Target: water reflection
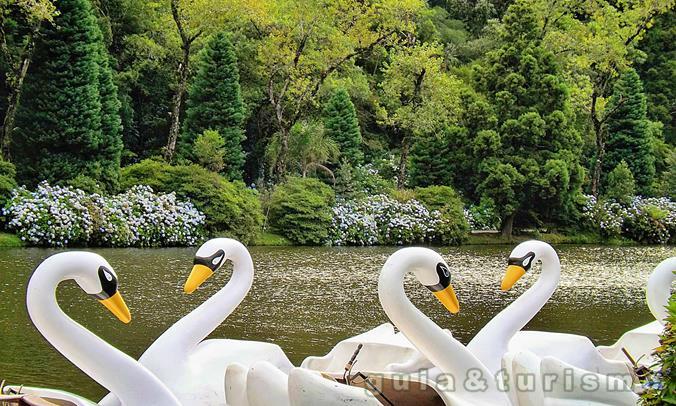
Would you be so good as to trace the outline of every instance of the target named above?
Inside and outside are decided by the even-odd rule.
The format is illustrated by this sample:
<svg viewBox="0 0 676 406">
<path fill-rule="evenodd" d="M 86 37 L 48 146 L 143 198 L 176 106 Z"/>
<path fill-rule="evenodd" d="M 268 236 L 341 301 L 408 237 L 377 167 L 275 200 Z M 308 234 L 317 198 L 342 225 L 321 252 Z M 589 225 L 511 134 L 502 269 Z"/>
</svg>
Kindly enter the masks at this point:
<svg viewBox="0 0 676 406">
<path fill-rule="evenodd" d="M 377 299 L 377 280 L 380 267 L 395 248 L 258 247 L 251 250 L 256 268 L 254 287 L 240 307 L 212 336 L 269 341 L 279 344 L 296 364 L 309 355 L 325 354 L 337 341 L 387 321 Z M 560 286 L 550 301 L 527 328 L 585 334 L 598 344 L 609 344 L 623 332 L 652 320 L 644 300 L 645 280 L 656 264 L 666 257 L 676 255 L 675 247 L 618 247 L 564 246 L 559 249 L 563 271 Z M 70 316 L 128 354 L 137 358 L 150 343 L 170 325 L 210 296 L 228 280 L 229 270 L 220 271 L 193 295 L 183 295 L 182 286 L 191 268 L 194 249 L 98 249 L 118 272 L 121 290 L 132 312 L 132 324 L 120 323 L 72 282 L 61 287 L 57 295 L 63 308 Z M 96 400 L 104 391 L 51 348 L 30 324 L 25 311 L 24 298 L 27 279 L 36 265 L 55 250 L 31 249 L 0 250 L 0 376 L 13 382 L 61 388 Z M 496 313 L 513 300 L 535 281 L 538 272 L 530 272 L 508 293 L 499 292 L 499 284 L 511 246 L 438 248 L 452 268 L 454 285 L 461 303 L 462 312 L 452 317 L 411 275 L 407 280 L 407 292 L 414 303 L 443 327 L 451 329 L 456 337 L 465 343 Z"/>
</svg>

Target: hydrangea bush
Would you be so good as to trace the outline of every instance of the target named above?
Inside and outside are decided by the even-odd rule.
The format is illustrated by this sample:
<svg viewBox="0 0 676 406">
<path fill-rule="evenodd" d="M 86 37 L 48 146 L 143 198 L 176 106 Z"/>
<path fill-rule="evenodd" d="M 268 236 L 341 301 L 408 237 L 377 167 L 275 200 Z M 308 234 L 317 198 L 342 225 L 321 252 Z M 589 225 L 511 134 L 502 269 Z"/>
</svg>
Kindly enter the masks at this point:
<svg viewBox="0 0 676 406">
<path fill-rule="evenodd" d="M 582 208 L 582 216 L 588 226 L 600 232 L 605 237 L 616 237 L 623 236 L 641 242 L 662 244 L 676 241 L 676 203 L 667 197 L 657 198 L 646 198 L 639 196 L 634 197 L 629 204 L 624 204 L 611 200 L 598 200 L 592 196 L 586 196 L 586 201 Z"/>
<path fill-rule="evenodd" d="M 493 202 L 491 199 L 482 199 L 478 205 L 471 205 L 467 208 L 464 209 L 464 213 L 471 230 L 495 230 L 500 228 L 500 218 Z"/>
<path fill-rule="evenodd" d="M 365 199 L 356 201 L 347 201 L 339 203 L 333 208 L 334 215 L 328 243 L 332 245 L 400 245 L 418 243 L 440 243 L 447 244 L 456 242 L 449 239 L 449 231 L 453 226 L 450 219 L 446 218 L 437 210 L 429 210 L 421 203 L 414 199 L 404 202 L 399 202 L 386 195 L 376 195 Z"/>
<path fill-rule="evenodd" d="M 52 186 L 43 181 L 34 192 L 22 187 L 15 189 L 3 212 L 8 220 L 8 228 L 14 230 L 21 239 L 32 245 L 60 247 L 78 245 L 89 245 L 118 247 L 133 246 L 139 247 L 193 245 L 201 239 L 206 217 L 189 202 L 178 201 L 174 194 L 155 194 L 149 186 L 136 186 L 124 193 L 113 196 L 105 196 L 98 194 L 88 194 L 81 190 L 68 187 Z"/>
</svg>

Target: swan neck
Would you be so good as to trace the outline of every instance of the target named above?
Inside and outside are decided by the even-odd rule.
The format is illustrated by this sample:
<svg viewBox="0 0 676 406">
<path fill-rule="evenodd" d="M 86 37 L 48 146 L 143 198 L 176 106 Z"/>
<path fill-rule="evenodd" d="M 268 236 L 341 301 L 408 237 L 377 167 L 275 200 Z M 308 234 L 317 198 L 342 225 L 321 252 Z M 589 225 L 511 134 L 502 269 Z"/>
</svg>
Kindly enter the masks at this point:
<svg viewBox="0 0 676 406">
<path fill-rule="evenodd" d="M 651 274 L 648 280 L 646 290 L 646 297 L 649 308 L 656 320 L 663 324 L 669 316 L 667 309 L 665 308 L 668 304 L 671 293 L 671 286 L 675 278 L 674 271 L 676 271 L 676 257 L 671 257 L 661 262 Z"/>
<path fill-rule="evenodd" d="M 461 386 L 467 374 L 469 369 L 478 369 L 489 382 L 493 382 L 491 373 L 467 349 L 464 345 L 444 331 L 434 322 L 413 305 L 405 293 L 403 282 L 407 271 L 406 267 L 388 262 L 384 266 L 379 279 L 379 297 L 382 307 L 389 318 L 416 347 L 436 366 L 445 374 L 454 378 L 457 386 Z"/>
<path fill-rule="evenodd" d="M 106 342 L 67 316 L 59 307 L 56 298 L 56 288 L 60 282 L 71 278 L 58 269 L 42 269 L 38 267 L 29 282 L 27 292 L 27 307 L 30 318 L 42 335 L 63 355 L 76 366 L 93 379 L 120 398 L 123 404 L 145 404 L 179 406 L 179 402 L 159 380 L 135 360 Z M 143 387 L 143 392 L 137 389 Z"/>
<path fill-rule="evenodd" d="M 540 257 L 541 263 L 541 272 L 536 282 L 513 302 L 499 313 L 482 328 L 468 345 L 471 351 L 494 372 L 498 371 L 501 367 L 501 359 L 508 350 L 510 340 L 531 321 L 552 296 L 559 282 L 561 269 L 559 259 L 552 247 L 548 247 Z"/>
<path fill-rule="evenodd" d="M 168 329 L 152 346 L 160 343 L 161 356 L 165 358 L 168 350 L 177 356 L 188 354 L 225 320 L 239 305 L 247 295 L 253 283 L 254 269 L 252 258 L 246 249 L 242 246 L 234 252 L 231 246 L 228 250 L 233 266 L 232 276 L 224 287 Z M 169 345 L 169 349 L 164 344 Z"/>
</svg>

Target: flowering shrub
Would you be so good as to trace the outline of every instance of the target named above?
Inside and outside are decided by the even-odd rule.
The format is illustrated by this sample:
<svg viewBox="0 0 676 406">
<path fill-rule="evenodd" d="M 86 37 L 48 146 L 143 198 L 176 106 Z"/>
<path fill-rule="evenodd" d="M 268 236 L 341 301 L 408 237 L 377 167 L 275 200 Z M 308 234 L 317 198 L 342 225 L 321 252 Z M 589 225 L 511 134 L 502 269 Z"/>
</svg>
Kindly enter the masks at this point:
<svg viewBox="0 0 676 406">
<path fill-rule="evenodd" d="M 23 187 L 15 189 L 3 212 L 8 219 L 8 227 L 14 230 L 21 239 L 32 245 L 45 246 L 93 245 L 118 247 L 123 246 L 161 246 L 192 245 L 199 241 L 206 217 L 189 202 L 178 201 L 173 193 L 156 195 L 149 186 L 136 186 L 124 193 L 109 197 L 96 194 L 88 194 L 80 190 L 69 187 L 51 186 L 44 181 L 32 192 Z"/>
<path fill-rule="evenodd" d="M 471 230 L 495 230 L 500 228 L 500 217 L 498 214 L 492 199 L 482 199 L 478 205 L 471 205 L 467 208 L 464 209 L 464 214 Z"/>
<path fill-rule="evenodd" d="M 333 209 L 334 215 L 328 242 L 333 245 L 399 245 L 415 243 L 431 243 L 436 242 L 445 244 L 458 243 L 462 237 L 450 231 L 458 229 L 449 217 L 444 217 L 438 209 L 430 211 L 421 203 L 414 199 L 404 202 L 397 201 L 386 195 L 376 195 L 363 200 L 338 203 Z"/>
<path fill-rule="evenodd" d="M 175 193 L 178 199 L 191 201 L 198 210 L 206 216 L 205 224 L 206 234 L 224 236 L 235 238 L 245 244 L 251 244 L 255 239 L 263 222 L 263 216 L 257 191 L 248 188 L 241 182 L 230 182 L 220 175 L 210 171 L 198 165 L 171 165 L 165 162 L 148 159 L 121 169 L 120 178 L 120 185 L 125 190 L 137 185 L 147 185 L 152 187 L 154 191 L 165 193 Z"/>
<path fill-rule="evenodd" d="M 634 197 L 629 204 L 622 204 L 612 200 L 598 200 L 592 196 L 586 196 L 586 202 L 582 208 L 582 215 L 588 226 L 597 230 L 603 235 L 607 237 L 623 236 L 640 242 L 661 244 L 676 241 L 676 203 L 668 198 L 645 198 L 638 196 Z"/>
</svg>

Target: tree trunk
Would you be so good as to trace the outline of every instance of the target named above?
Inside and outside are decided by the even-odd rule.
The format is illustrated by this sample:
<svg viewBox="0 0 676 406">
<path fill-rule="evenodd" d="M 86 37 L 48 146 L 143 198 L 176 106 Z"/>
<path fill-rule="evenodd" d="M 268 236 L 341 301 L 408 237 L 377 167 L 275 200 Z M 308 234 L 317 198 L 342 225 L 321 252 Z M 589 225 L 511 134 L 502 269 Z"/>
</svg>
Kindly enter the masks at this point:
<svg viewBox="0 0 676 406">
<path fill-rule="evenodd" d="M 281 126 L 280 135 L 280 148 L 275 167 L 276 176 L 278 181 L 281 181 L 285 176 L 287 172 L 288 143 L 289 130 Z"/>
<path fill-rule="evenodd" d="M 398 172 L 397 187 L 398 189 L 402 189 L 405 185 L 407 166 L 408 154 L 409 156 L 410 143 L 409 136 L 404 136 L 402 139 L 401 154 Z"/>
<path fill-rule="evenodd" d="M 179 81 L 176 91 L 172 99 L 172 113 L 170 130 L 168 140 L 165 149 L 165 159 L 168 163 L 172 161 L 175 153 L 176 145 L 180 130 L 180 116 L 183 99 L 187 87 L 188 73 L 188 67 L 191 43 L 187 43 L 183 45 L 183 59 L 178 69 Z"/>
<path fill-rule="evenodd" d="M 598 116 L 597 105 L 598 97 L 598 93 L 595 88 L 592 94 L 591 113 L 591 119 L 595 136 L 595 154 L 596 158 L 594 164 L 591 182 L 591 192 L 594 197 L 597 197 L 599 193 L 599 187 L 603 161 L 605 150 L 605 143 L 603 131 L 603 121 Z"/>
<path fill-rule="evenodd" d="M 13 85 L 9 90 L 8 103 L 0 132 L 0 154 L 5 161 L 11 161 L 11 148 L 12 133 L 14 129 L 15 117 L 20 101 L 22 90 L 24 80 L 27 74 L 28 69 L 31 62 L 34 48 L 34 42 L 32 38 L 27 46 L 25 55 L 20 64 Z"/>
<path fill-rule="evenodd" d="M 513 213 L 506 217 L 503 221 L 501 229 L 501 236 L 508 239 L 510 241 L 511 241 L 513 229 L 513 225 L 516 213 Z"/>
<path fill-rule="evenodd" d="M 596 157 L 593 170 L 591 182 L 591 192 L 594 197 L 598 197 L 599 192 L 600 188 L 600 180 L 602 169 L 603 160 L 605 152 L 605 142 L 603 136 L 602 129 L 600 128 L 597 130 L 595 127 L 596 149 Z"/>
</svg>

